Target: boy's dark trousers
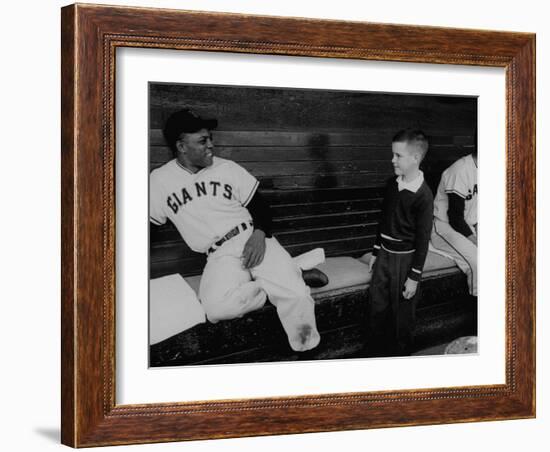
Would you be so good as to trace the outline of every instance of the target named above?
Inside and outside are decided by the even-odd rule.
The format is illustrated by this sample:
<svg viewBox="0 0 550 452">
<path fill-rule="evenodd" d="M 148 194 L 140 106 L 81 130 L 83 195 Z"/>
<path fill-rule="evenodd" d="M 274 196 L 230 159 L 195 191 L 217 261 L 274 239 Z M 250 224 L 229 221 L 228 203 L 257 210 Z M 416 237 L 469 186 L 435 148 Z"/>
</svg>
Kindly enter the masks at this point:
<svg viewBox="0 0 550 452">
<path fill-rule="evenodd" d="M 381 248 L 375 262 L 369 291 L 367 337 L 366 349 L 370 356 L 400 356 L 411 355 L 413 348 L 416 304 L 418 299 L 419 284 L 415 296 L 408 300 L 403 297 L 404 287 L 410 271 L 414 253 L 393 253 Z"/>
</svg>

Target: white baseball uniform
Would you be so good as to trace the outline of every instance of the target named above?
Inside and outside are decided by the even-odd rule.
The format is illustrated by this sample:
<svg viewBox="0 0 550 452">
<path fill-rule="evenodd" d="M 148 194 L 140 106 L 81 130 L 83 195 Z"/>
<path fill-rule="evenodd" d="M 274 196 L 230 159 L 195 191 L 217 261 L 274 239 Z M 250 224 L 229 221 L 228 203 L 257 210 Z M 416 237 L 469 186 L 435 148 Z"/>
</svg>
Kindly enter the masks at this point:
<svg viewBox="0 0 550 452">
<path fill-rule="evenodd" d="M 158 226 L 170 219 L 190 248 L 197 252 L 207 253 L 214 243 L 219 240 L 235 227 L 239 227 L 239 234 L 227 240 L 213 252 L 209 252 L 200 285 L 199 296 L 210 322 L 240 317 L 249 312 L 264 306 L 267 295 L 276 308 L 292 349 L 296 351 L 305 351 L 316 347 L 320 340 L 316 325 L 313 300 L 302 278 L 301 271 L 288 253 L 275 238 L 266 238 L 266 249 L 262 263 L 251 269 L 243 268 L 241 259 L 244 246 L 253 231 L 253 227 L 241 227 L 242 223 L 250 226 L 252 219 L 246 207 L 253 196 L 259 184 L 256 178 L 235 162 L 214 156 L 212 165 L 193 173 L 174 159 L 150 173 L 150 221 Z"/>
<path fill-rule="evenodd" d="M 467 276 L 468 284 L 471 295 L 477 296 L 477 246 L 464 236 L 450 226 L 448 215 L 449 201 L 448 194 L 453 193 L 463 198 L 465 202 L 464 213 L 464 218 L 474 235 L 477 235 L 477 198 L 478 194 L 477 175 L 477 165 L 472 155 L 468 154 L 455 162 L 443 172 L 434 201 L 434 223 L 431 236 L 431 241 L 434 248 L 453 258 L 459 267 Z"/>
</svg>

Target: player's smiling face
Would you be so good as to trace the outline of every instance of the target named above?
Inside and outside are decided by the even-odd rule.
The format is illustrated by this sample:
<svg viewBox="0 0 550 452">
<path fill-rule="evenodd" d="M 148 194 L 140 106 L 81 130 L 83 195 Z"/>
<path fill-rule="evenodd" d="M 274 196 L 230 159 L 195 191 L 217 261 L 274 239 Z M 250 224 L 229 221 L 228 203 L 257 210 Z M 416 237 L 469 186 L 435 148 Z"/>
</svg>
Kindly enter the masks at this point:
<svg viewBox="0 0 550 452">
<path fill-rule="evenodd" d="M 180 162 L 194 172 L 213 164 L 213 144 L 211 132 L 206 129 L 202 129 L 194 133 L 185 133 L 179 141 L 178 144 L 178 158 Z"/>
<path fill-rule="evenodd" d="M 414 148 L 408 143 L 402 142 L 394 142 L 392 145 L 392 153 L 393 155 L 392 162 L 396 176 L 406 176 L 410 174 L 415 170 L 418 169 L 419 164 L 418 159 L 418 154 L 414 152 Z"/>
</svg>

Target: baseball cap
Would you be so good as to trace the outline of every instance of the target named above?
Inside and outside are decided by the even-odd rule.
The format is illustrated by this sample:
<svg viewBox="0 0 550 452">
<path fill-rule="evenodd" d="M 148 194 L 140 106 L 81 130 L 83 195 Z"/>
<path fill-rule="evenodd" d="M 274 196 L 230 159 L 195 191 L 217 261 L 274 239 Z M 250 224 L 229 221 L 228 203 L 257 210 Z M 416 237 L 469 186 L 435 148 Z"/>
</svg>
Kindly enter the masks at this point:
<svg viewBox="0 0 550 452">
<path fill-rule="evenodd" d="M 180 137 L 182 133 L 193 133 L 203 129 L 211 130 L 216 128 L 218 124 L 217 119 L 205 119 L 188 109 L 183 109 L 171 114 L 166 123 L 163 131 L 165 138 L 169 145 L 173 145 Z"/>
</svg>

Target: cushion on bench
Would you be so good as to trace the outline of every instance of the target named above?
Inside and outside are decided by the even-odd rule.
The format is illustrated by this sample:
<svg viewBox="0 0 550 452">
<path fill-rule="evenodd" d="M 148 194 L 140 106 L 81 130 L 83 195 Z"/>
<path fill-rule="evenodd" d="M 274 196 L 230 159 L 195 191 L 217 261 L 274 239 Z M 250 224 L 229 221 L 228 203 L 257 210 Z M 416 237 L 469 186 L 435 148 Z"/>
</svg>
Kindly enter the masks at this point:
<svg viewBox="0 0 550 452">
<path fill-rule="evenodd" d="M 357 259 L 350 257 L 329 257 L 323 263 L 315 266 L 328 276 L 329 282 L 326 286 L 310 289 L 313 296 L 324 294 L 322 293 L 369 283 L 371 279 L 371 275 L 368 271 L 368 265 L 372 256 L 371 251 Z M 439 274 L 448 270 L 453 271 L 459 270 L 452 259 L 430 251 L 428 253 L 424 267 L 424 276 L 432 276 L 434 273 Z"/>
<path fill-rule="evenodd" d="M 325 292 L 336 290 L 363 284 L 370 282 L 371 276 L 368 272 L 368 266 L 359 260 L 351 257 L 344 256 L 342 257 L 330 257 L 316 267 L 327 275 L 329 282 L 327 285 L 317 288 L 311 288 L 311 292 L 312 296 L 318 295 Z"/>
<path fill-rule="evenodd" d="M 191 276 L 184 279 L 179 275 L 169 275 L 171 276 L 151 280 L 150 325 L 151 336 L 150 340 L 152 344 L 185 330 L 196 324 L 205 322 L 205 316 L 197 296 L 199 290 L 201 275 Z M 367 270 L 372 253 L 369 252 L 357 259 L 348 256 L 330 257 L 316 267 L 327 275 L 329 282 L 326 286 L 311 289 L 312 296 L 317 299 L 321 299 L 334 293 L 345 289 L 369 284 L 371 276 Z M 426 277 L 447 272 L 453 272 L 458 270 L 453 260 L 429 251 L 424 269 L 424 276 Z M 182 282 L 178 282 L 177 277 Z"/>
<path fill-rule="evenodd" d="M 327 275 L 329 282 L 326 286 L 311 289 L 311 294 L 314 295 L 324 292 L 367 283 L 370 281 L 370 276 L 367 271 L 367 265 L 359 260 L 351 257 L 344 256 L 342 257 L 329 257 L 322 263 L 315 267 L 322 271 Z M 198 293 L 201 278 L 201 274 L 196 276 L 186 277 L 185 279 L 190 286 Z"/>
<path fill-rule="evenodd" d="M 429 274 L 433 272 L 438 272 L 451 269 L 454 270 L 458 269 L 455 262 L 450 258 L 437 253 L 430 250 L 427 255 L 426 261 L 423 269 L 424 275 Z M 361 262 L 368 265 L 372 256 L 372 252 L 369 252 L 357 259 Z"/>
</svg>

